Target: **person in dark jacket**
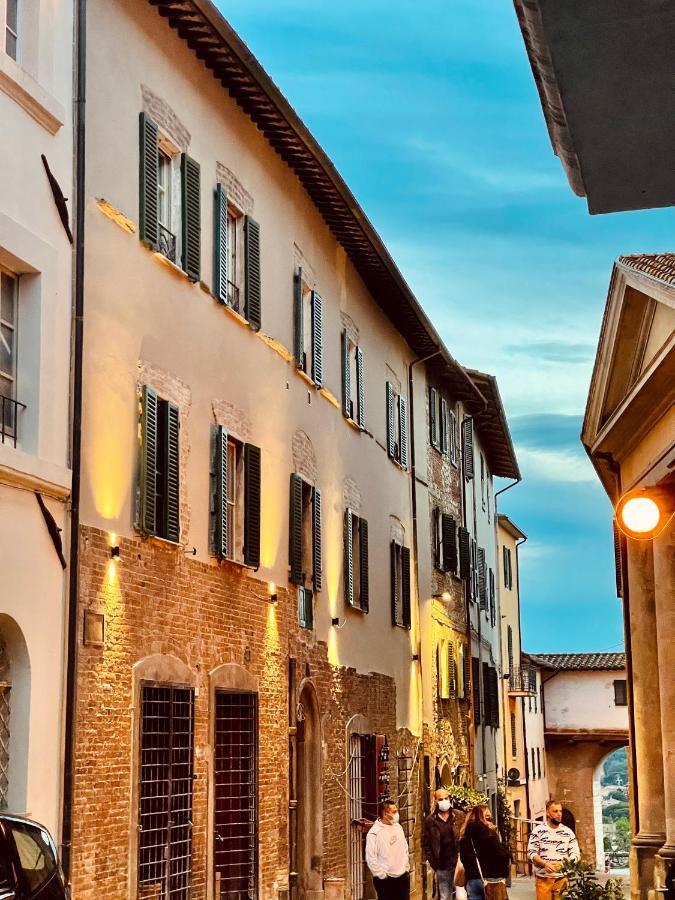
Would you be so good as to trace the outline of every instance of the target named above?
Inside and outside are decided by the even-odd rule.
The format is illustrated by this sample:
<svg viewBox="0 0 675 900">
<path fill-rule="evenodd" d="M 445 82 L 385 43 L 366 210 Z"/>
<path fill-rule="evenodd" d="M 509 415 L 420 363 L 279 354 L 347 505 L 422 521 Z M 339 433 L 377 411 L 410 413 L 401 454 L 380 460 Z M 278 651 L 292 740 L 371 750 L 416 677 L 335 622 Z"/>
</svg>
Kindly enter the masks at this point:
<svg viewBox="0 0 675 900">
<path fill-rule="evenodd" d="M 460 843 L 460 858 L 466 874 L 466 888 L 469 900 L 482 900 L 485 896 L 483 881 L 502 881 L 507 877 L 509 869 L 509 856 L 508 849 L 502 845 L 497 829 L 493 823 L 489 807 L 481 804 L 474 807 L 464 821 Z"/>
<path fill-rule="evenodd" d="M 425 819 L 422 840 L 423 853 L 435 873 L 436 891 L 440 900 L 452 900 L 454 893 L 454 876 L 458 855 L 458 849 L 454 826 L 454 818 L 447 789 L 440 788 L 434 792 L 435 810 Z"/>
</svg>

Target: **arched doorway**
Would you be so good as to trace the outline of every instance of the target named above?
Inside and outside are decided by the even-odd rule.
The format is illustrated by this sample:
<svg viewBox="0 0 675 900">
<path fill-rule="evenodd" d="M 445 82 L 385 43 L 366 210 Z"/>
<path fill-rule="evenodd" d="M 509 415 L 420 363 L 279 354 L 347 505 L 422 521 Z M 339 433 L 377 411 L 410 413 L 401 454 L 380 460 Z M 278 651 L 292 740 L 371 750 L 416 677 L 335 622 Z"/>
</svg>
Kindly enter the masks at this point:
<svg viewBox="0 0 675 900">
<path fill-rule="evenodd" d="M 626 746 L 608 752 L 598 763 L 593 774 L 593 808 L 595 832 L 596 860 L 596 867 L 600 869 L 605 867 L 606 860 L 614 870 L 627 868 L 631 841 L 628 789 L 628 763 Z"/>
<path fill-rule="evenodd" d="M 297 845 L 298 897 L 317 900 L 323 895 L 323 831 L 321 752 L 321 731 L 319 710 L 315 689 L 312 683 L 307 681 L 301 689 L 297 711 Z"/>
<path fill-rule="evenodd" d="M 31 678 L 29 658 L 24 635 L 16 622 L 9 616 L 0 613 L 0 809 L 8 809 L 15 813 L 25 813 L 27 808 L 28 759 L 30 719 L 30 684 Z"/>
</svg>

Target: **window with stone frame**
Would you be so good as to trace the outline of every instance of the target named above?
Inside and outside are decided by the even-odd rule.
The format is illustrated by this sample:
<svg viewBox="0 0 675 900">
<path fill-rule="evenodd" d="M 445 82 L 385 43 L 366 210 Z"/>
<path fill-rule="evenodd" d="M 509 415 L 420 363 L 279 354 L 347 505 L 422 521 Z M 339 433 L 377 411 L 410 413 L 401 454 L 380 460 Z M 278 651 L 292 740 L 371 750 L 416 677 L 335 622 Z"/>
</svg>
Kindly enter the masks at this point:
<svg viewBox="0 0 675 900">
<path fill-rule="evenodd" d="M 17 374 L 19 298 L 19 278 L 8 270 L 0 267 L 0 439 L 3 444 L 6 438 L 16 439 L 19 409 L 16 384 Z"/>
<path fill-rule="evenodd" d="M 323 385 L 323 301 L 321 296 L 308 279 L 302 268 L 298 268 L 295 274 L 294 295 L 294 354 L 296 367 L 310 377 L 318 388 Z"/>
<path fill-rule="evenodd" d="M 405 397 L 400 393 L 400 389 L 391 381 L 386 381 L 386 418 L 387 452 L 389 457 L 404 469 L 408 468 L 408 439 L 407 402 Z"/>
<path fill-rule="evenodd" d="M 158 130 L 158 146 L 157 150 L 158 166 L 157 188 L 158 234 L 158 251 L 173 263 L 179 263 L 181 252 L 181 190 L 180 151 L 167 135 Z"/>
<path fill-rule="evenodd" d="M 341 336 L 342 410 L 345 417 L 358 425 L 361 430 L 365 430 L 365 387 L 364 352 L 347 330 L 343 329 Z"/>
<path fill-rule="evenodd" d="M 618 680 L 614 680 L 613 684 L 614 692 L 614 702 L 616 707 L 627 706 L 627 683 L 625 679 L 620 679 Z"/>
<path fill-rule="evenodd" d="M 180 541 L 180 416 L 178 406 L 160 397 L 152 387 L 145 385 L 141 388 L 140 407 L 140 463 L 138 493 L 137 527 L 145 534 L 157 536 L 176 543 Z"/>
<path fill-rule="evenodd" d="M 311 584 L 315 592 L 322 590 L 322 515 L 321 490 L 316 486 L 310 484 L 297 473 L 292 473 L 290 481 L 289 531 L 289 582 L 308 589 Z"/>
<path fill-rule="evenodd" d="M 5 5 L 5 38 L 4 49 L 6 54 L 16 62 L 20 62 L 20 0 L 6 0 Z"/>
</svg>

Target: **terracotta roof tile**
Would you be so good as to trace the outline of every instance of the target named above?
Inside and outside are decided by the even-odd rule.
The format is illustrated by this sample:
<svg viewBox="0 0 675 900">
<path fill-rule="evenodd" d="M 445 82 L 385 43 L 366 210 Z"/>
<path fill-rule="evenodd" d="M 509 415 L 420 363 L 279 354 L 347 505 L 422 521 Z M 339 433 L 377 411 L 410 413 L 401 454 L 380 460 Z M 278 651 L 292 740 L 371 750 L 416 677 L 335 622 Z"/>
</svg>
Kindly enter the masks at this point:
<svg viewBox="0 0 675 900">
<path fill-rule="evenodd" d="M 667 284 L 675 286 L 675 253 L 663 253 L 661 254 L 639 254 L 627 255 L 619 257 L 619 263 L 626 267 L 630 268 L 657 279 Z"/>
<path fill-rule="evenodd" d="M 582 671 L 601 670 L 620 670 L 625 668 L 626 664 L 625 652 L 617 653 L 585 653 L 563 654 L 529 654 L 530 658 L 534 663 L 550 669 L 563 670 L 578 670 Z"/>
</svg>

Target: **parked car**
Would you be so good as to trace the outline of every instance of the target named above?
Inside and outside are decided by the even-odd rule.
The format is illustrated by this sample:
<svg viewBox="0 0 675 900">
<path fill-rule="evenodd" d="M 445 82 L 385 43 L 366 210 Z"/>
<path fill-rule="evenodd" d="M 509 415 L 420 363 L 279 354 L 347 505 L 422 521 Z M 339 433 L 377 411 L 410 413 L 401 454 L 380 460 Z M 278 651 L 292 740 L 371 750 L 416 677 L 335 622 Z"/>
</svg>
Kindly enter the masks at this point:
<svg viewBox="0 0 675 900">
<path fill-rule="evenodd" d="M 38 823 L 22 817 L 0 813 L 0 900 L 70 900 L 70 894 L 62 872 L 55 844 L 47 829 Z"/>
</svg>

